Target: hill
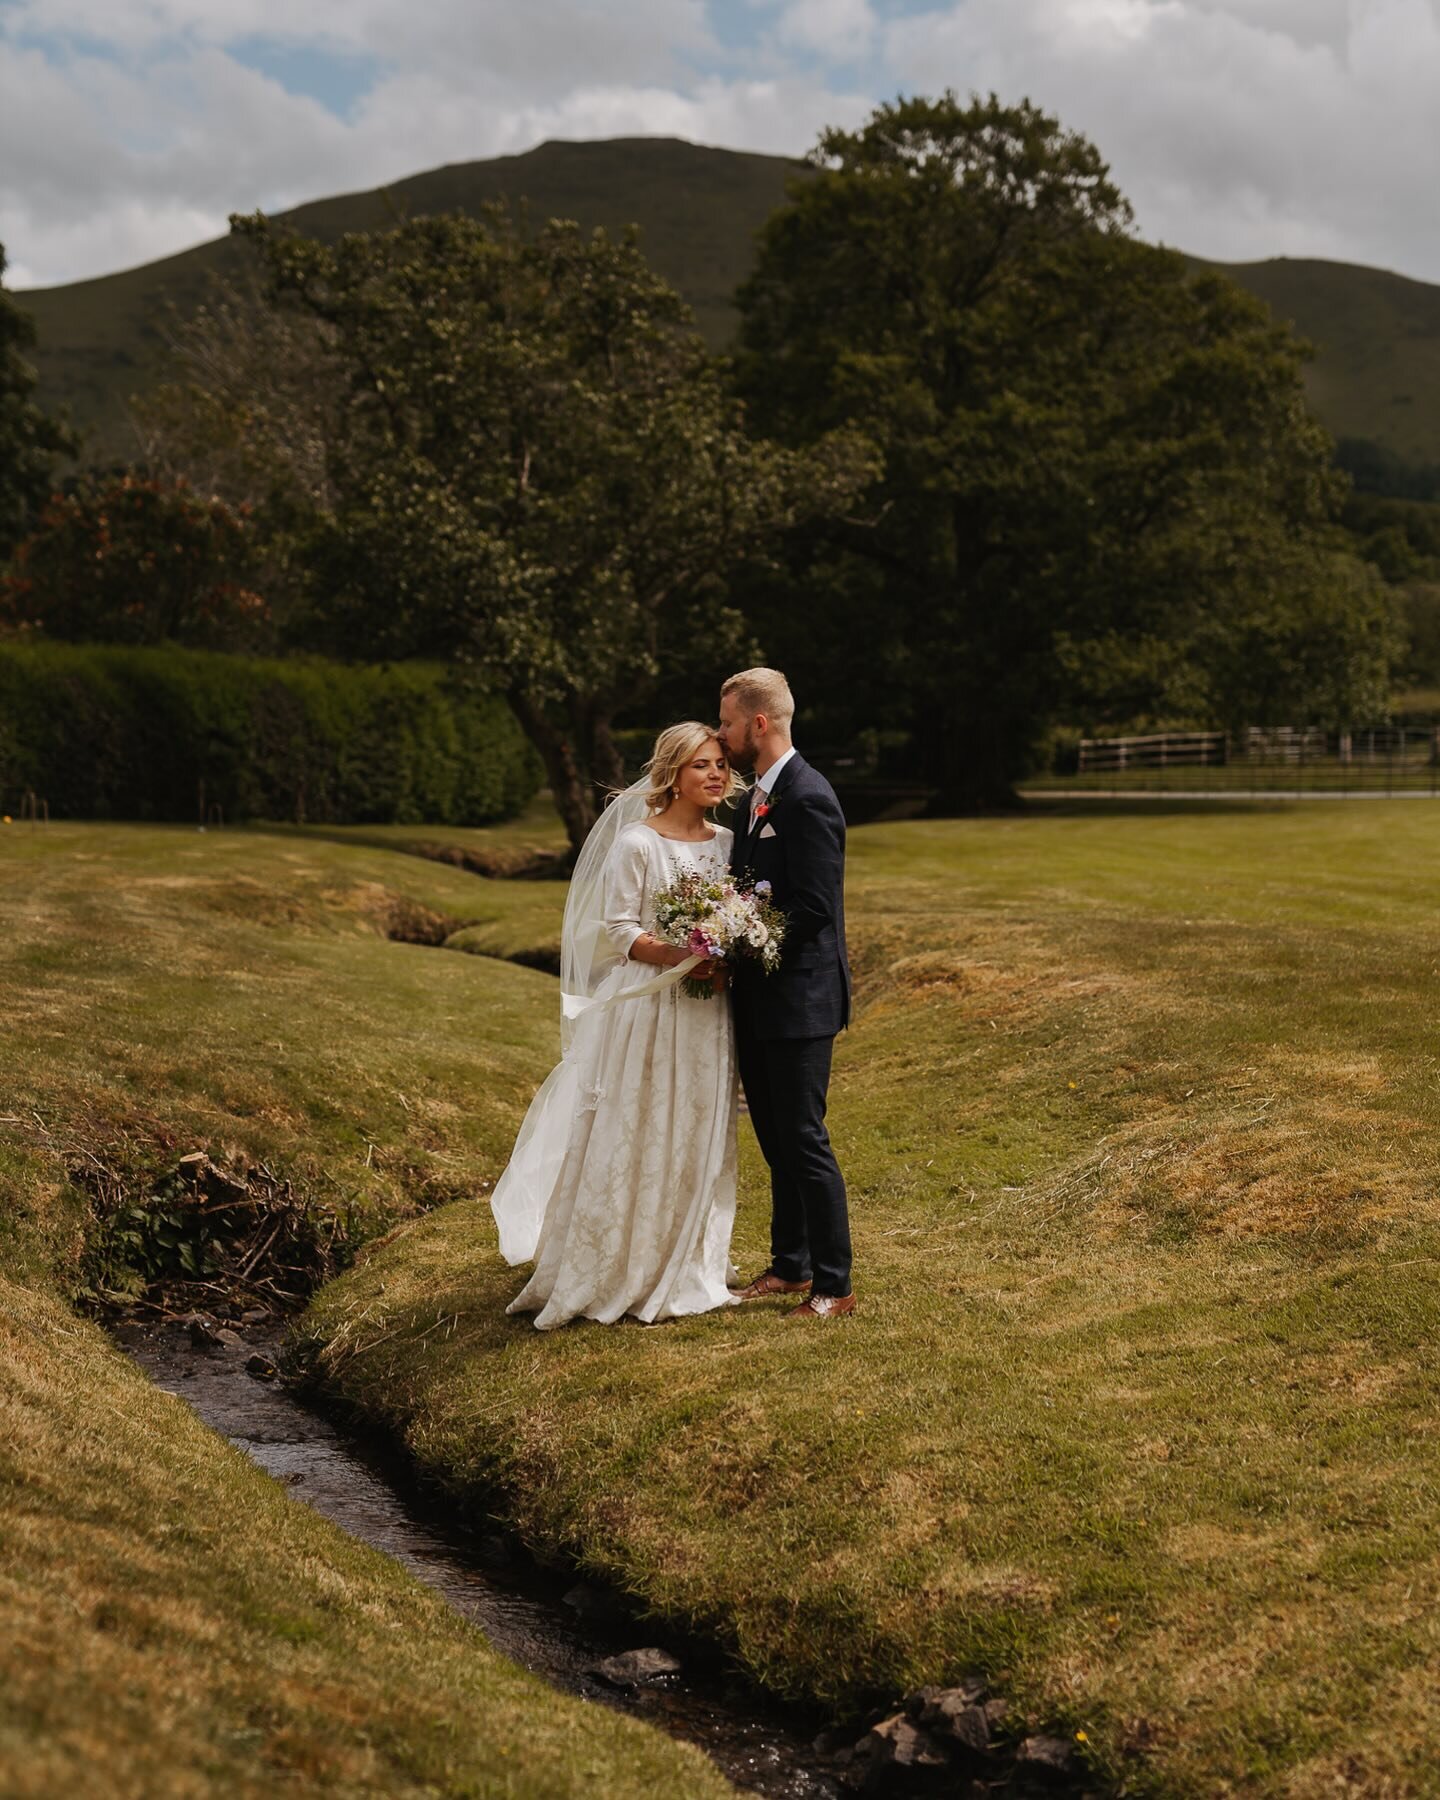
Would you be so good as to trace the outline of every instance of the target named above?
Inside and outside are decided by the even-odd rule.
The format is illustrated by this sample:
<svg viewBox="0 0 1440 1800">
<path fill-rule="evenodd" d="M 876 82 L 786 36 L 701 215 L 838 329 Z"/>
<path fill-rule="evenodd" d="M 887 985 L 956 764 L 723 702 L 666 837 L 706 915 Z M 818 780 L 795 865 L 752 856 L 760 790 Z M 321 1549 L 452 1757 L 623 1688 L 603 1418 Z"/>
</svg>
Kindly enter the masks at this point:
<svg viewBox="0 0 1440 1800">
<path fill-rule="evenodd" d="M 1408 461 L 1440 462 L 1440 287 L 1382 270 L 1334 262 L 1281 257 L 1252 264 L 1209 264 L 1265 300 L 1279 320 L 1291 323 L 1319 352 L 1307 373 L 1307 388 L 1314 411 L 1336 438 L 1357 438 L 1377 444 Z"/>
<path fill-rule="evenodd" d="M 382 227 L 396 217 L 441 211 L 475 212 L 496 199 L 527 200 L 532 217 L 573 217 L 586 227 L 638 225 L 650 261 L 687 296 L 711 345 L 723 346 L 734 326 L 733 293 L 750 267 L 754 234 L 804 165 L 789 159 L 706 147 L 671 139 L 644 138 L 589 142 L 548 142 L 522 155 L 441 167 L 379 189 L 317 200 L 280 216 L 300 230 L 328 241 L 347 231 Z M 1440 288 L 1369 267 L 1280 258 L 1251 264 L 1209 264 L 1257 294 L 1318 348 L 1306 380 L 1313 407 L 1335 436 L 1367 440 L 1408 461 L 1440 463 Z M 128 455 L 133 448 L 126 422 L 126 397 L 147 385 L 162 353 L 166 302 L 188 310 L 203 295 L 211 278 L 234 266 L 235 249 L 225 237 L 166 259 L 115 275 L 22 294 L 38 325 L 42 404 L 66 405 L 91 438 L 92 454 Z"/>
<path fill-rule="evenodd" d="M 328 242 L 347 232 L 381 228 L 401 217 L 444 212 L 476 213 L 494 200 L 527 201 L 531 218 L 572 217 L 585 227 L 638 225 L 651 263 L 686 296 L 708 341 L 719 348 L 733 328 L 733 294 L 750 269 L 753 233 L 785 196 L 786 182 L 804 166 L 789 159 L 704 147 L 670 139 L 620 139 L 600 142 L 548 142 L 525 154 L 434 169 L 378 189 L 319 200 L 277 215 L 300 231 Z M 132 456 L 135 447 L 127 423 L 126 398 L 146 386 L 163 354 L 167 302 L 187 312 L 205 295 L 213 278 L 234 269 L 237 250 L 226 237 L 136 269 L 77 283 L 22 292 L 21 302 L 37 322 L 41 405 L 67 407 L 89 438 L 92 456 Z M 237 195 L 236 211 L 249 204 Z"/>
</svg>

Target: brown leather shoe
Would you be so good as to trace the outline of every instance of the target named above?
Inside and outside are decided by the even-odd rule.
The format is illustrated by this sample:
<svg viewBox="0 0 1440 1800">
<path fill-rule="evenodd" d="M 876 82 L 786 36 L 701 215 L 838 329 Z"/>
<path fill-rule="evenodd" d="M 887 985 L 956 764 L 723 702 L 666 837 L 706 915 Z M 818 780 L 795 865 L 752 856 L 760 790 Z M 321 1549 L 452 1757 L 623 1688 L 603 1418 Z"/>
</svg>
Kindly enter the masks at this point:
<svg viewBox="0 0 1440 1800">
<path fill-rule="evenodd" d="M 855 1310 L 855 1298 L 853 1294 L 842 1297 L 812 1294 L 805 1302 L 789 1311 L 786 1316 L 790 1318 L 832 1318 L 852 1315 Z"/>
<path fill-rule="evenodd" d="M 741 1301 L 772 1297 L 777 1295 L 806 1292 L 810 1286 L 810 1281 L 792 1282 L 784 1279 L 771 1270 L 767 1270 L 744 1287 L 728 1290 L 734 1299 Z"/>
</svg>

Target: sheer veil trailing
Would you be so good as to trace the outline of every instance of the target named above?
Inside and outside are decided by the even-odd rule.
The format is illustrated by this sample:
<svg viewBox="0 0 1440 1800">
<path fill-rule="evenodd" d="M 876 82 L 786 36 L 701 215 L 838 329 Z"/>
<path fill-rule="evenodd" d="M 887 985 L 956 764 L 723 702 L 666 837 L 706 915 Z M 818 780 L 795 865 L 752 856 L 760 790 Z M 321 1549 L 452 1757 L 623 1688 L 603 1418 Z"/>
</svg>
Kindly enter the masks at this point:
<svg viewBox="0 0 1440 1800">
<path fill-rule="evenodd" d="M 612 798 L 586 837 L 574 867 L 564 909 L 561 944 L 561 1057 L 569 1056 L 577 1021 L 618 959 L 605 932 L 603 895 L 605 866 L 623 830 L 647 817 L 645 795 L 650 784 L 644 777 Z"/>
<path fill-rule="evenodd" d="M 623 963 L 606 934 L 604 905 L 605 869 L 623 831 L 647 817 L 648 780 L 643 778 L 613 797 L 590 831 L 576 861 L 566 899 L 561 939 L 561 1059 L 534 1097 L 518 1135 L 510 1161 L 491 1197 L 502 1256 L 512 1265 L 534 1259 L 545 1210 L 560 1173 L 573 1121 L 580 1110 L 580 1022 L 595 1010 L 602 985 Z M 692 957 L 680 965 L 660 971 L 651 979 L 622 989 L 610 998 L 627 1000 L 672 985 L 700 959 Z"/>
</svg>

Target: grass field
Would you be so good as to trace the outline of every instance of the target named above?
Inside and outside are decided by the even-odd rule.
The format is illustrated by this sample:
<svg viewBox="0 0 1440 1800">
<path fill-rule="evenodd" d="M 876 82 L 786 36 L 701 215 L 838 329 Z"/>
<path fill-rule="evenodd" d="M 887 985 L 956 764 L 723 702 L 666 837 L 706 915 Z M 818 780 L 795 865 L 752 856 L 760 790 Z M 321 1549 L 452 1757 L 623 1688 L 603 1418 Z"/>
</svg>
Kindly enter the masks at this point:
<svg viewBox="0 0 1440 1800">
<path fill-rule="evenodd" d="M 548 980 L 525 969 L 391 941 L 385 932 L 420 915 L 470 917 L 491 890 L 474 877 L 380 850 L 233 833 L 61 825 L 0 835 L 0 973 L 6 1012 L 0 1055 L 0 1790 L 8 1799 L 201 1800 L 213 1795 L 531 1796 L 730 1792 L 701 1755 L 615 1714 L 559 1696 L 503 1659 L 425 1587 L 307 1510 L 140 1375 L 65 1299 L 79 1278 L 87 1214 L 66 1167 L 96 1156 L 137 1184 L 190 1148 L 272 1162 L 313 1199 L 352 1215 L 362 1236 L 475 1185 L 503 1157 L 516 1113 L 549 1054 Z"/>
<path fill-rule="evenodd" d="M 1440 1435 L 1435 1424 L 1440 1121 L 1431 809 L 1425 806 L 1052 808 L 1013 820 L 869 826 L 852 834 L 850 901 L 859 1016 L 840 1046 L 831 1120 L 851 1186 L 861 1314 L 806 1334 L 763 1307 L 653 1329 L 576 1327 L 543 1337 L 501 1310 L 521 1278 L 498 1261 L 483 1192 L 554 1046 L 554 983 L 533 971 L 388 941 L 383 931 L 414 910 L 552 941 L 562 890 L 548 882 L 487 883 L 406 854 L 279 835 L 58 827 L 0 838 L 7 986 L 5 1183 L 13 1199 L 4 1256 L 28 1360 L 11 1361 L 5 1535 L 25 1549 L 0 1591 L 26 1679 L 0 1688 L 0 1745 L 49 1778 L 37 1747 L 61 1728 L 45 1694 L 95 1688 L 92 1711 L 66 1710 L 65 1771 L 108 1731 L 120 1766 L 159 1767 L 141 1723 L 159 1709 L 177 1722 L 188 1793 L 217 1743 L 242 1793 L 295 1741 L 301 1792 L 342 1754 L 380 1791 L 418 1791 L 419 1740 L 448 1746 L 437 1791 L 501 1791 L 502 1749 L 520 1755 L 529 1691 L 386 1571 L 331 1623 L 322 1596 L 346 1556 L 318 1523 L 290 1603 L 321 1635 L 268 1603 L 236 1620 L 276 1515 L 240 1505 L 271 1485 L 221 1458 L 227 1507 L 204 1486 L 217 1464 L 53 1293 L 72 1264 L 80 1214 L 54 1177 L 67 1144 L 121 1160 L 203 1145 L 263 1154 L 389 1233 L 306 1314 L 303 1342 L 326 1378 L 461 1490 L 501 1494 L 523 1530 L 722 1641 L 757 1679 L 849 1714 L 917 1684 L 981 1671 L 1015 1703 L 1014 1721 L 1080 1732 L 1101 1789 L 1127 1792 L 1391 1795 L 1438 1792 Z M 133 1541 L 124 1592 L 173 1582 L 212 1658 L 186 1662 L 196 1686 L 168 1694 L 161 1673 L 179 1627 L 128 1601 L 116 1634 L 101 1552 Z M 399 1704 L 432 1630 L 467 1646 L 444 1655 L 434 1739 Z M 737 1260 L 758 1268 L 766 1235 L 761 1170 L 746 1140 Z M 581 1768 L 559 1703 L 536 1785 Z M 356 1722 L 360 1666 L 395 1701 L 380 1739 Z M 461 1667 L 486 1687 L 487 1736 L 460 1742 Z M 360 1637 L 371 1605 L 404 1611 L 389 1664 Z M 209 1580 L 218 1543 L 240 1572 Z"/>
<path fill-rule="evenodd" d="M 852 1189 L 860 1317 L 807 1335 L 764 1308 L 651 1330 L 573 1328 L 542 1339 L 500 1310 L 519 1278 L 499 1264 L 481 1199 L 421 1219 L 321 1296 L 305 1327 L 327 1378 L 462 1488 L 499 1489 L 534 1540 L 565 1544 L 656 1607 L 715 1631 L 758 1679 L 849 1712 L 923 1682 L 983 1671 L 1027 1720 L 1082 1733 L 1099 1781 L 1131 1792 L 1371 1795 L 1436 1792 L 1440 1454 L 1433 1409 L 1440 1211 L 1431 811 L 1366 805 L 1124 815 L 1063 810 L 1014 821 L 876 826 L 853 833 L 850 899 L 860 1013 L 840 1052 L 831 1118 Z M 765 1216 L 759 1167 L 747 1145 L 738 1254 L 743 1267 L 762 1262 Z"/>
<path fill-rule="evenodd" d="M 1268 795 L 1282 800 L 1287 797 L 1325 795 L 1339 799 L 1362 795 L 1381 799 L 1393 793 L 1440 798 L 1440 766 L 1413 752 L 1408 758 L 1344 764 L 1334 757 L 1294 763 L 1148 766 L 1061 775 L 1041 774 L 1021 782 L 1021 792 L 1049 795 L 1143 794 Z"/>
</svg>

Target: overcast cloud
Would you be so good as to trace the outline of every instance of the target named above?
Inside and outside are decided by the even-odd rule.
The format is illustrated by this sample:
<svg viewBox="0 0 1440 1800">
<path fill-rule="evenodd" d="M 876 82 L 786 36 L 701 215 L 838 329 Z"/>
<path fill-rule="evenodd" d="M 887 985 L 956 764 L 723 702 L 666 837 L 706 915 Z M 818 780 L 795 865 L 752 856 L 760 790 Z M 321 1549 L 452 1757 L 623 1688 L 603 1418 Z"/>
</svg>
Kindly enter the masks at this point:
<svg viewBox="0 0 1440 1800">
<path fill-rule="evenodd" d="M 147 261 L 223 232 L 228 211 L 280 207 L 449 163 L 521 151 L 546 138 L 663 134 L 738 148 L 802 154 L 825 124 L 857 124 L 874 103 L 902 91 L 977 90 L 1033 99 L 1100 144 L 1148 237 L 1222 260 L 1316 255 L 1378 265 L 1439 282 L 1440 0 L 825 0 L 345 0 L 23 0 L 0 0 L 0 230 L 15 287 L 64 282 Z"/>
</svg>

